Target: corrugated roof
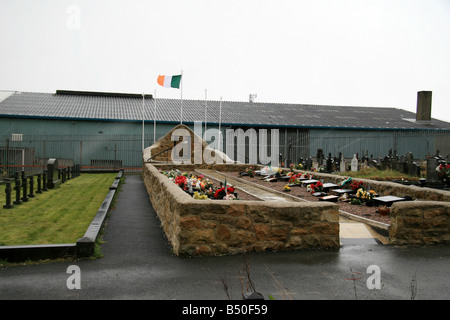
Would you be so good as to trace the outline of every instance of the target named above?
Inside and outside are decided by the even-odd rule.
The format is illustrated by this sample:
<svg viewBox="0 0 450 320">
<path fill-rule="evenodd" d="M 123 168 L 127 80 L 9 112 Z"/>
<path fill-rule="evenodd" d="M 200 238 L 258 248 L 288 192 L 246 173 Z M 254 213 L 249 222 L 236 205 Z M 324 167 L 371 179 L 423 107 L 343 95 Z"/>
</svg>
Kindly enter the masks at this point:
<svg viewBox="0 0 450 320">
<path fill-rule="evenodd" d="M 415 113 L 396 108 L 376 107 L 354 107 L 318 105 L 248 102 L 222 101 L 222 107 L 221 124 L 228 125 L 284 127 L 386 129 L 421 130 L 450 130 L 450 123 L 435 119 L 428 122 L 415 122 Z M 0 101 L 0 117 L 19 117 L 57 119 L 115 121 L 142 121 L 142 98 L 117 95 L 113 96 L 79 95 L 25 92 L 17 92 Z M 177 99 L 158 99 L 156 101 L 156 120 L 159 122 L 180 123 L 181 100 Z M 205 120 L 205 100 L 183 100 L 183 123 L 191 123 Z M 220 102 L 207 100 L 207 122 L 211 124 L 219 124 L 219 108 Z M 154 99 L 144 99 L 144 120 L 149 121 L 154 121 Z"/>
</svg>

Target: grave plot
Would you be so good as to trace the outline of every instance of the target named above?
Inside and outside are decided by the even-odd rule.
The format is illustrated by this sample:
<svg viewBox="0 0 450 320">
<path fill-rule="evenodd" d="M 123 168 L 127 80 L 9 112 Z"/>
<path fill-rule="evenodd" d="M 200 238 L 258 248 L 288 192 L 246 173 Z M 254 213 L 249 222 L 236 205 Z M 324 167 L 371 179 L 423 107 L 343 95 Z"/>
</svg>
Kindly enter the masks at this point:
<svg viewBox="0 0 450 320">
<path fill-rule="evenodd" d="M 202 200 L 192 196 L 176 183 L 176 176 L 171 179 L 161 172 L 175 170 L 191 173 L 196 172 L 201 174 L 205 171 L 238 171 L 244 168 L 238 165 L 185 165 L 181 166 L 164 164 L 160 165 L 145 163 L 143 179 L 152 205 L 161 223 L 162 228 L 172 248 L 174 254 L 181 256 L 196 256 L 234 254 L 252 252 L 306 249 L 332 249 L 340 247 L 339 230 L 339 213 L 338 206 L 329 202 L 315 203 L 304 201 L 280 201 L 273 199 L 267 201 L 218 199 L 209 198 Z M 224 183 L 223 179 L 211 177 L 213 179 Z M 243 192 L 238 190 L 237 195 L 238 199 Z M 270 192 L 276 197 L 276 192 Z M 180 181 L 186 179 L 178 177 Z"/>
<path fill-rule="evenodd" d="M 253 175 L 248 175 L 246 171 L 236 172 L 220 172 L 223 174 L 265 187 L 268 187 L 279 192 L 284 192 L 294 197 L 307 201 L 316 202 L 323 201 L 336 203 L 342 211 L 357 215 L 370 220 L 381 222 L 386 224 L 390 224 L 390 216 L 385 214 L 377 205 L 374 201 L 365 201 L 374 199 L 375 193 L 367 190 L 367 195 L 361 191 L 357 195 L 357 191 L 362 188 L 367 189 L 359 180 L 352 180 L 344 177 L 341 184 L 333 182 L 322 182 L 320 177 L 315 178 L 315 173 L 307 172 L 287 172 L 282 170 L 274 174 L 267 174 L 256 171 Z M 363 199 L 368 197 L 373 199 Z"/>
<path fill-rule="evenodd" d="M 201 171 L 194 170 L 193 172 L 181 171 L 177 169 L 167 170 L 160 170 L 160 173 L 167 177 L 182 190 L 197 200 L 246 200 L 261 201 L 261 199 L 250 194 L 238 188 L 230 183 L 227 183 L 226 180 L 222 181 L 213 178 L 209 176 L 205 176 Z"/>
</svg>

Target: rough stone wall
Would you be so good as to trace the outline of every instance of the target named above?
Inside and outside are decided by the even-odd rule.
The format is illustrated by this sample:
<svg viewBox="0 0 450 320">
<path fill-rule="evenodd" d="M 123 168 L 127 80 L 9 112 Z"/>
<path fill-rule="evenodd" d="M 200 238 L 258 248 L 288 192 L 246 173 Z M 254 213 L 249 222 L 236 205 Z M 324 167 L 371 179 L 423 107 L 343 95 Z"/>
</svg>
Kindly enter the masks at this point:
<svg viewBox="0 0 450 320">
<path fill-rule="evenodd" d="M 188 195 L 150 164 L 144 164 L 144 181 L 152 204 L 161 222 L 162 227 L 176 255 L 184 256 L 217 255 L 242 253 L 254 251 L 303 249 L 310 248 L 336 248 L 340 247 L 339 234 L 339 210 L 337 205 L 331 203 L 275 202 L 247 201 L 233 200 L 229 201 L 221 200 L 195 200 Z"/>
<path fill-rule="evenodd" d="M 396 245 L 407 245 L 450 244 L 450 202 L 420 201 L 412 201 L 410 202 L 402 202 L 396 203 L 392 206 L 391 211 L 390 243 Z"/>
<path fill-rule="evenodd" d="M 189 157 L 192 164 L 199 164 L 204 163 L 203 157 L 205 150 L 208 150 L 207 154 L 223 163 L 229 163 L 232 161 L 224 153 L 217 150 L 212 150 L 204 140 L 188 127 L 185 125 L 181 124 L 176 126 L 166 134 L 155 142 L 153 145 L 145 149 L 143 155 L 144 162 L 147 162 L 150 157 L 152 162 L 162 162 L 169 163 L 173 162 L 172 155 L 172 150 L 176 144 L 177 144 L 182 140 L 172 141 L 172 135 L 175 131 L 179 133 L 183 133 L 183 135 L 190 136 L 190 153 Z"/>
</svg>

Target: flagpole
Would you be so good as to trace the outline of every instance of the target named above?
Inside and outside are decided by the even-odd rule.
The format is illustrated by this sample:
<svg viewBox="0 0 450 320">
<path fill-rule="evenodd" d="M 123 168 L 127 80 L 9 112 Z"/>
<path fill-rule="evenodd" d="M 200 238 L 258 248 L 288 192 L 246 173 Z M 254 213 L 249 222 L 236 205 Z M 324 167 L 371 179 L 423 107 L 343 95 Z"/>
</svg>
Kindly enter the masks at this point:
<svg viewBox="0 0 450 320">
<path fill-rule="evenodd" d="M 181 102 L 181 113 L 180 124 L 182 124 L 183 118 L 183 70 L 181 70 L 181 79 L 180 86 Z"/>
<path fill-rule="evenodd" d="M 204 136 L 206 140 L 207 123 L 207 89 L 205 89 L 205 134 Z"/>
<path fill-rule="evenodd" d="M 154 139 L 154 145 L 156 141 L 156 89 L 154 89 L 154 137 L 153 141 Z"/>
<path fill-rule="evenodd" d="M 219 114 L 219 144 L 218 148 L 220 152 L 222 147 L 221 144 L 222 144 L 221 137 L 221 122 L 222 106 L 222 96 L 220 96 Z"/>
<path fill-rule="evenodd" d="M 142 150 L 144 150 L 144 104 L 145 94 L 143 91 L 142 97 L 143 95 L 142 106 Z"/>
</svg>

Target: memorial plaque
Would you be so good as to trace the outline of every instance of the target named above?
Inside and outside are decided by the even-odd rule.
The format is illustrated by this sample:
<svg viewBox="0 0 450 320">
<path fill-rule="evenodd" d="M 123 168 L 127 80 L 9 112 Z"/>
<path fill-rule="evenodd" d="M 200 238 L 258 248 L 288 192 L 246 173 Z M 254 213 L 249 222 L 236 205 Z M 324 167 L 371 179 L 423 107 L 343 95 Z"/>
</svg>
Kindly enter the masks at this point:
<svg viewBox="0 0 450 320">
<path fill-rule="evenodd" d="M 344 193 L 351 194 L 356 193 L 356 190 L 350 189 L 333 189 L 332 191 L 340 195 L 346 194 Z"/>
<path fill-rule="evenodd" d="M 47 167 L 47 188 L 49 189 L 53 189 L 59 183 L 58 176 L 58 163 L 57 159 L 52 158 L 48 160 Z"/>
<path fill-rule="evenodd" d="M 394 202 L 405 201 L 407 200 L 404 198 L 393 196 L 384 196 L 382 197 L 377 197 L 373 199 L 377 202 L 379 203 L 377 204 L 382 204 L 387 206 L 391 206 Z"/>
<path fill-rule="evenodd" d="M 321 197 L 320 196 L 319 201 L 324 201 L 337 202 L 339 198 L 338 196 L 333 195 L 329 195 L 327 196 Z"/>
<path fill-rule="evenodd" d="M 318 182 L 318 180 L 310 179 L 311 180 L 306 180 L 300 182 L 304 185 L 306 185 L 313 184 Z"/>
<path fill-rule="evenodd" d="M 323 185 L 323 189 L 324 191 L 327 190 L 334 188 L 336 188 L 339 186 L 333 183 L 326 183 L 324 184 Z"/>
</svg>

